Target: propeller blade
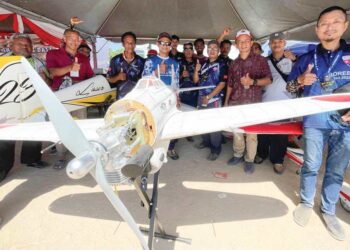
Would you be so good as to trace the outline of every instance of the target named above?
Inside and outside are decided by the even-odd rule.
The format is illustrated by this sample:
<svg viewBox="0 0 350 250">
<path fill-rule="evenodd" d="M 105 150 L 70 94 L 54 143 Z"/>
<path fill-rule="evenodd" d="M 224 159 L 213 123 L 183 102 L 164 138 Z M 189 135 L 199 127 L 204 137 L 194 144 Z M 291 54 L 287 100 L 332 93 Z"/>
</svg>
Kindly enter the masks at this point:
<svg viewBox="0 0 350 250">
<path fill-rule="evenodd" d="M 62 142 L 66 147 L 70 151 L 76 156 L 78 156 L 89 151 L 91 151 L 89 143 L 78 126 L 76 124 L 71 116 L 64 107 L 53 92 L 47 85 L 26 59 L 27 58 L 22 57 L 21 60 L 22 64 L 36 91 L 57 132 Z"/>
<path fill-rule="evenodd" d="M 149 249 L 147 244 L 138 226 L 129 211 L 121 200 L 113 191 L 111 187 L 107 182 L 105 176 L 102 166 L 101 160 L 99 159 L 98 158 L 96 165 L 96 169 L 95 176 L 96 181 L 100 186 L 106 196 L 122 218 L 129 226 L 135 234 L 139 240 L 141 245 L 144 250 L 148 250 Z"/>
</svg>

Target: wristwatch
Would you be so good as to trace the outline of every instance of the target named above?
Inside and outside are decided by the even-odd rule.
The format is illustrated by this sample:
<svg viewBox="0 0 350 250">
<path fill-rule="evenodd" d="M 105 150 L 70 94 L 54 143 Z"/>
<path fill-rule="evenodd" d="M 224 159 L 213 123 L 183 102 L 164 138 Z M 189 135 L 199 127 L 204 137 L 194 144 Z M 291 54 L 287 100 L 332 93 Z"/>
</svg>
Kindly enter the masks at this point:
<svg viewBox="0 0 350 250">
<path fill-rule="evenodd" d="M 210 100 L 209 95 L 207 95 L 206 98 L 208 100 Z"/>
<path fill-rule="evenodd" d="M 257 86 L 257 79 L 254 79 L 253 82 L 253 86 Z"/>
</svg>

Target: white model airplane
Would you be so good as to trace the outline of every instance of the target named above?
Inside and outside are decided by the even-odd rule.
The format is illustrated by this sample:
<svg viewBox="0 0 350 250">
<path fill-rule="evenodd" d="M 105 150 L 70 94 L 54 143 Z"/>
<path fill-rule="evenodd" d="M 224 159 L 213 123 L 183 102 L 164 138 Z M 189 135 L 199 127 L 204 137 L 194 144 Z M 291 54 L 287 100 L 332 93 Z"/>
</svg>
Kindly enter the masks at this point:
<svg viewBox="0 0 350 250">
<path fill-rule="evenodd" d="M 71 178 L 78 179 L 83 177 L 88 173 L 92 174 L 114 207 L 135 233 L 144 249 L 152 249 L 153 245 L 154 227 L 157 227 L 161 234 L 165 234 L 156 216 L 158 176 L 160 168 L 167 162 L 166 152 L 171 139 L 202 134 L 217 131 L 232 131 L 247 126 L 323 112 L 350 108 L 350 94 L 346 93 L 255 104 L 187 112 L 181 112 L 176 107 L 177 100 L 174 90 L 168 87 L 160 80 L 154 76 L 141 78 L 133 90 L 122 99 L 114 103 L 108 110 L 104 119 L 74 121 L 52 91 L 48 87 L 26 60 L 22 57 L 21 61 L 26 72 L 50 118 L 51 123 L 2 124 L 0 128 L 0 140 L 32 140 L 61 141 L 76 157 L 67 165 L 67 173 Z M 137 190 L 151 217 L 149 236 L 147 244 L 133 218 L 118 196 L 115 195 L 110 185 L 121 183 L 133 180 Z M 141 176 L 146 174 L 154 174 L 154 188 L 151 202 L 146 193 L 140 188 Z"/>
<path fill-rule="evenodd" d="M 20 60 L 21 57 L 11 56 L 2 56 L 0 60 L 0 123 L 13 123 L 33 121 L 45 121 L 44 116 L 43 108 L 34 88 L 29 79 Z M 69 112 L 95 105 L 103 104 L 110 100 L 115 100 L 116 92 L 116 88 L 111 88 L 106 79 L 102 76 L 97 76 L 81 82 L 59 91 L 55 92 L 56 95 L 61 102 Z"/>
</svg>

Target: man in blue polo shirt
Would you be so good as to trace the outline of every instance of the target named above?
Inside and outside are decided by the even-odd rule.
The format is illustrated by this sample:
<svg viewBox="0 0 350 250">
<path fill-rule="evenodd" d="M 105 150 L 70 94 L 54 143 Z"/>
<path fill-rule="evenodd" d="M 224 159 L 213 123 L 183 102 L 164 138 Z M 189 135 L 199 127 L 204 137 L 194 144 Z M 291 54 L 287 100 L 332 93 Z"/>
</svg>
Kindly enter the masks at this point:
<svg viewBox="0 0 350 250">
<path fill-rule="evenodd" d="M 149 58 L 146 60 L 143 73 L 143 76 L 154 75 L 160 78 L 165 84 L 170 86 L 173 85 L 179 86 L 179 63 L 175 60 L 169 57 L 169 53 L 171 48 L 171 36 L 167 32 L 163 32 L 158 35 L 157 43 L 159 50 L 159 54 Z M 167 155 L 173 160 L 177 160 L 179 157 L 175 150 L 174 151 L 175 145 L 177 140 L 171 140 L 168 149 Z"/>
<path fill-rule="evenodd" d="M 300 196 L 301 201 L 293 213 L 295 222 L 301 226 L 305 226 L 310 219 L 315 198 L 317 177 L 322 161 L 323 150 L 328 143 L 328 152 L 325 171 L 321 193 L 321 213 L 328 230 L 333 237 L 338 240 L 345 240 L 345 231 L 335 215 L 337 202 L 345 173 L 350 161 L 350 112 L 348 111 L 340 116 L 338 112 L 328 112 L 306 116 L 303 121 L 304 131 L 304 162 L 301 172 Z M 319 16 L 316 27 L 316 33 L 321 43 L 317 47 L 316 49 L 300 57 L 294 66 L 288 80 L 287 89 L 291 92 L 296 92 L 302 90 L 304 96 L 311 96 L 329 94 L 350 82 L 350 45 L 341 39 L 348 27 L 349 23 L 347 19 L 346 11 L 342 8 L 337 6 L 332 6 L 322 11 Z"/>
</svg>

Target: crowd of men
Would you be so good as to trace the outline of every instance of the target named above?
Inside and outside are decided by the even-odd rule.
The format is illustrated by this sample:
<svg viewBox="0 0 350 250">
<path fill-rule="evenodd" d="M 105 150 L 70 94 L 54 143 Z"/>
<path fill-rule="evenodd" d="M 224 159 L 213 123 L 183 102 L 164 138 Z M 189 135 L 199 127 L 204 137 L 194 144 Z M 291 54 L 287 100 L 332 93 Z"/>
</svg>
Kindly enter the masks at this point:
<svg viewBox="0 0 350 250">
<path fill-rule="evenodd" d="M 207 43 L 207 58 L 204 54 L 205 41 L 201 38 L 183 44 L 183 54 L 177 50 L 181 38 L 163 31 L 157 38 L 158 53 L 150 50 L 148 58 L 144 59 L 135 53 L 137 38 L 133 32 L 125 32 L 121 39 L 124 48 L 124 52 L 112 58 L 106 80 L 117 87 L 117 98 L 121 99 L 134 88 L 138 80 L 143 76 L 153 75 L 159 77 L 166 85 L 177 84 L 180 88 L 200 86 L 214 86 L 200 91 L 183 92 L 179 97 L 181 102 L 199 109 L 207 109 L 288 99 L 301 95 L 306 96 L 328 94 L 350 81 L 350 67 L 343 58 L 350 55 L 350 46 L 341 38 L 349 24 L 345 10 L 341 7 L 333 6 L 322 11 L 317 21 L 316 32 L 320 42 L 316 49 L 298 58 L 290 51 L 286 50 L 286 36 L 282 33 L 275 33 L 270 36 L 269 43 L 271 54 L 266 58 L 261 55 L 262 51 L 260 44 L 254 41 L 251 32 L 245 29 L 238 31 L 234 38 L 239 54 L 237 58 L 231 59 L 229 55 L 232 44 L 227 38 L 232 31 L 226 27 L 218 38 Z M 304 227 L 310 218 L 314 202 L 317 176 L 322 162 L 325 145 L 329 144 L 325 176 L 323 180 L 321 210 L 322 216 L 331 235 L 338 240 L 345 240 L 344 230 L 335 215 L 335 205 L 339 198 L 339 193 L 350 158 L 350 133 L 346 125 L 350 120 L 349 110 L 341 119 L 342 125 L 330 117 L 332 113 L 311 115 L 304 118 L 304 164 L 301 171 L 300 203 L 294 212 L 294 221 Z M 27 57 L 40 75 L 44 78 L 54 91 L 60 90 L 85 79 L 92 77 L 93 73 L 89 61 L 90 47 L 80 44 L 81 40 L 78 31 L 69 29 L 64 32 L 63 45 L 60 49 L 47 52 L 46 65 L 32 55 L 32 45 L 28 36 L 16 35 L 12 38 L 11 55 L 21 55 Z M 259 164 L 268 158 L 273 165 L 273 169 L 278 175 L 285 171 L 284 158 L 288 141 L 288 135 L 263 135 L 234 133 L 232 156 L 226 164 L 233 166 L 243 162 L 245 173 L 250 174 L 255 171 L 255 164 Z M 220 156 L 223 137 L 220 131 L 202 136 L 202 141 L 194 146 L 199 149 L 210 148 L 207 160 L 214 161 Z M 40 152 L 41 144 L 37 143 L 23 144 L 21 159 L 27 166 L 42 167 L 47 164 L 42 162 Z M 1 179 L 5 178 L 14 161 L 14 142 L 0 142 Z M 176 160 L 180 157 L 175 150 L 176 140 L 171 140 L 168 150 L 168 157 Z M 73 114 L 81 118 L 86 118 L 86 109 Z M 194 140 L 189 136 L 188 141 Z"/>
</svg>

